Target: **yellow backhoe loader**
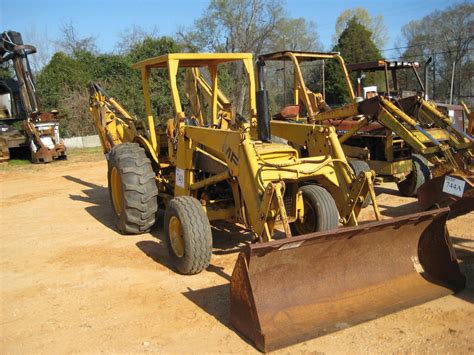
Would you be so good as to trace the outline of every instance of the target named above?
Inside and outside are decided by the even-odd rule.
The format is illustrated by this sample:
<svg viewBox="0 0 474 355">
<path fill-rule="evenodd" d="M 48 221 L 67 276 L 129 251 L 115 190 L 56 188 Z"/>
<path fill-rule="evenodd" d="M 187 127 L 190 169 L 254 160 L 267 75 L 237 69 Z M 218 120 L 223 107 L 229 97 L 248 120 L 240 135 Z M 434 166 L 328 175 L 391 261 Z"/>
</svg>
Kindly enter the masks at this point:
<svg viewBox="0 0 474 355">
<path fill-rule="evenodd" d="M 302 158 L 291 145 L 271 142 L 267 95 L 264 90 L 256 91 L 252 55 L 244 53 L 172 53 L 140 62 L 134 65 L 142 74 L 146 114 L 146 128 L 141 128 L 137 120 L 97 84 L 90 84 L 90 109 L 108 161 L 109 189 L 119 228 L 123 233 L 139 233 L 148 231 L 154 223 L 158 206 L 165 208 L 165 238 L 173 265 L 181 274 L 197 274 L 208 266 L 212 252 L 211 221 L 226 220 L 244 225 L 252 232 L 253 242 L 244 248 L 232 273 L 230 318 L 233 325 L 262 351 L 275 349 L 335 330 L 338 323 L 353 324 L 463 289 L 466 280 L 460 272 L 445 226 L 448 209 L 440 209 L 380 222 L 337 229 L 339 222 L 354 221 L 371 185 L 366 183 L 364 196 L 357 181 L 349 186 L 340 171 L 352 175 L 331 128 L 322 127 L 320 155 Z M 231 104 L 219 104 L 218 67 L 233 62 L 241 62 L 249 85 L 247 113 L 236 113 Z M 167 70 L 174 111 L 173 116 L 154 119 L 149 87 L 151 70 Z M 209 73 L 209 105 L 206 111 L 191 87 L 178 83 L 181 69 L 198 70 L 207 69 Z M 339 218 L 335 198 L 353 192 L 354 202 L 345 221 Z M 191 110 L 185 109 L 181 100 L 182 86 L 187 86 Z M 275 238 L 275 225 L 282 225 L 282 239 Z M 369 181 L 371 172 L 360 175 Z M 293 231 L 309 233 L 297 237 Z M 298 222 L 301 228 L 290 228 Z"/>
<path fill-rule="evenodd" d="M 293 96 L 296 113 L 291 120 L 302 120 L 303 124 L 324 123 L 335 126 L 339 135 L 339 139 L 349 160 L 358 159 L 366 161 L 379 177 L 396 182 L 401 193 L 407 196 L 417 196 L 423 209 L 445 206 L 455 203 L 458 213 L 465 213 L 471 207 L 466 205 L 462 198 L 474 195 L 474 177 L 471 168 L 473 139 L 448 123 L 448 119 L 420 98 L 408 106 L 408 101 L 404 101 L 402 106 L 395 100 L 376 94 L 372 97 L 364 100 L 355 97 L 347 70 L 343 58 L 337 53 L 295 52 L 288 51 L 266 54 L 259 57 L 260 67 L 269 61 L 290 62 L 294 70 Z M 306 85 L 300 63 L 313 61 L 332 60 L 338 62 L 344 75 L 348 93 L 352 103 L 333 109 L 328 106 L 322 94 L 312 92 Z M 298 139 L 297 135 L 289 135 L 284 123 L 272 120 L 272 132 L 290 141 Z M 275 117 L 285 120 L 285 109 Z M 299 112 L 300 104 L 306 113 L 300 117 Z M 307 150 L 307 144 L 297 143 Z"/>
<path fill-rule="evenodd" d="M 420 65 L 416 62 L 379 60 L 375 61 L 349 64 L 347 68 L 348 72 L 357 72 L 357 83 L 356 92 L 359 97 L 363 96 L 363 91 L 367 92 L 363 85 L 365 73 L 383 72 L 385 85 L 384 90 L 380 90 L 375 86 L 369 86 L 384 97 L 389 99 L 401 110 L 416 121 L 423 129 L 438 128 L 443 129 L 444 139 L 438 139 L 444 146 L 441 150 L 449 149 L 456 162 L 452 164 L 436 164 L 437 171 L 433 173 L 433 179 L 427 183 L 422 185 L 417 192 L 421 208 L 425 209 L 435 206 L 443 206 L 455 203 L 455 207 L 461 212 L 463 203 L 459 198 L 473 193 L 472 188 L 474 183 L 473 162 L 474 157 L 472 149 L 474 140 L 468 129 L 465 133 L 463 130 L 464 124 L 461 119 L 456 119 L 442 113 L 441 105 L 427 99 L 427 72 L 431 57 L 425 64 L 425 79 L 423 84 L 416 68 Z M 407 93 L 401 89 L 397 73 L 403 71 L 410 71 L 416 79 L 418 88 L 417 92 L 422 94 Z M 451 176 L 445 178 L 445 174 L 451 172 L 462 177 Z"/>
</svg>

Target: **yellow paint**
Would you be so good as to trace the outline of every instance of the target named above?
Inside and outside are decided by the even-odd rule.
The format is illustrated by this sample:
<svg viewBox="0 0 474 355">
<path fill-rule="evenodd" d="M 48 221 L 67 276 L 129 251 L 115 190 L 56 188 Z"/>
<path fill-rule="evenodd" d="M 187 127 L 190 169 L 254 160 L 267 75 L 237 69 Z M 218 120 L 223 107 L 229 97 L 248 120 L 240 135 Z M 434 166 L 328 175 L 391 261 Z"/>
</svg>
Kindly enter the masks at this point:
<svg viewBox="0 0 474 355">
<path fill-rule="evenodd" d="M 176 256 L 180 257 L 180 258 L 184 256 L 185 252 L 185 244 L 184 235 L 181 224 L 177 216 L 171 216 L 169 223 L 169 235 L 172 248 Z"/>
<path fill-rule="evenodd" d="M 150 133 L 150 137 L 151 145 L 156 154 L 158 152 L 158 145 L 156 137 L 154 118 L 153 118 L 151 101 L 149 89 L 149 80 L 150 72 L 149 68 L 144 67 L 141 71 L 142 75 L 142 81 L 144 97 L 145 107 L 147 118 L 147 122 Z"/>
<path fill-rule="evenodd" d="M 111 171 L 110 179 L 111 181 L 111 192 L 113 205 L 115 212 L 117 216 L 121 216 L 122 213 L 123 199 L 122 184 L 120 174 L 117 168 L 117 167 L 114 166 Z"/>
</svg>

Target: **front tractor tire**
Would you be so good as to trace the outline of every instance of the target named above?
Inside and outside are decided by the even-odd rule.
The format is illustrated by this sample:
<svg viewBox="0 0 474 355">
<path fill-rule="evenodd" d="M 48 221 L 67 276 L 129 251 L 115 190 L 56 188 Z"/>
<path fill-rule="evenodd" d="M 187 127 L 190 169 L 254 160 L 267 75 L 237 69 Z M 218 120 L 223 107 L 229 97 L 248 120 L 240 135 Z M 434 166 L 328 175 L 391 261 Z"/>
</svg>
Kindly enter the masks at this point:
<svg viewBox="0 0 474 355">
<path fill-rule="evenodd" d="M 410 197 L 416 197 L 417 195 L 418 188 L 422 185 L 427 181 L 431 179 L 431 174 L 430 169 L 428 165 L 428 161 L 421 155 L 417 154 L 412 154 L 412 171 L 408 175 L 405 180 L 401 181 L 397 185 L 399 191 L 403 196 Z"/>
<path fill-rule="evenodd" d="M 339 218 L 338 210 L 334 200 L 330 193 L 323 187 L 316 185 L 306 185 L 299 188 L 302 193 L 304 208 L 304 213 L 303 220 L 297 220 L 289 225 L 294 236 L 338 228 Z"/>
<path fill-rule="evenodd" d="M 117 225 L 120 232 L 124 234 L 139 234 L 148 232 L 155 223 L 156 215 L 158 208 L 157 198 L 158 190 L 155 181 L 155 173 L 152 168 L 150 160 L 145 154 L 145 150 L 135 143 L 124 143 L 113 147 L 108 160 L 108 184 L 110 197 L 114 211 L 118 219 Z"/>
<path fill-rule="evenodd" d="M 196 274 L 207 268 L 210 262 L 212 253 L 212 236 L 211 227 L 207 216 L 200 202 L 196 199 L 190 196 L 181 196 L 172 199 L 166 206 L 164 227 L 169 255 L 176 270 L 181 274 L 190 275 Z"/>
</svg>

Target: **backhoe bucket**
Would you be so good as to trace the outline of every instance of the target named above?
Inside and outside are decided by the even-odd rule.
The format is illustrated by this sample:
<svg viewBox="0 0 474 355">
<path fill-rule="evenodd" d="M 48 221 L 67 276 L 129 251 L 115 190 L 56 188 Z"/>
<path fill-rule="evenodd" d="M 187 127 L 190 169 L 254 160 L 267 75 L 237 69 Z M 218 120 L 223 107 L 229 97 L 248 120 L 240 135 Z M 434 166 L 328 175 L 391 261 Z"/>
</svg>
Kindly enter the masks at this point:
<svg viewBox="0 0 474 355">
<path fill-rule="evenodd" d="M 433 178 L 424 183 L 417 191 L 418 202 L 422 210 L 425 210 L 449 206 L 451 211 L 449 215 L 449 219 L 465 214 L 474 209 L 474 175 L 468 175 L 450 174 Z"/>
<path fill-rule="evenodd" d="M 231 321 L 235 328 L 254 342 L 260 351 L 270 351 L 329 333 L 461 290 L 465 287 L 465 277 L 460 271 L 445 225 L 449 209 L 445 208 L 405 216 L 384 221 L 265 243 L 251 245 L 240 253 L 232 275 L 231 284 Z"/>
</svg>

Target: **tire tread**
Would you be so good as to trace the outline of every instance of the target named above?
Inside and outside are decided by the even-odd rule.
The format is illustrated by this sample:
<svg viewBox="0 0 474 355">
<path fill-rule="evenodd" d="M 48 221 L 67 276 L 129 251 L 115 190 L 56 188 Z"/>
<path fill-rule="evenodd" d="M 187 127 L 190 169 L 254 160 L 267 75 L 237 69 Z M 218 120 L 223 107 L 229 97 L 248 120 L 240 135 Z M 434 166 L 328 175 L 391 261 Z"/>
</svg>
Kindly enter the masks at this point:
<svg viewBox="0 0 474 355">
<path fill-rule="evenodd" d="M 330 193 L 324 188 L 318 185 L 306 185 L 299 188 L 303 193 L 303 198 L 307 198 L 312 205 L 316 208 L 317 216 L 316 230 L 313 232 L 328 230 L 337 228 L 339 223 L 339 216 L 336 204 Z M 294 222 L 290 226 L 292 229 L 293 234 L 298 235 L 299 233 Z"/>
<path fill-rule="evenodd" d="M 399 191 L 403 196 L 410 197 L 416 197 L 417 195 L 418 188 L 431 178 L 431 175 L 427 160 L 423 156 L 419 154 L 412 154 L 412 172 L 408 175 L 406 179 L 396 184 L 399 190 Z"/>
<path fill-rule="evenodd" d="M 208 267 L 212 254 L 212 233 L 209 221 L 207 216 L 199 201 L 191 196 L 179 196 L 171 200 L 168 204 L 165 214 L 165 232 L 169 254 L 178 272 L 188 275 L 196 274 Z M 177 257 L 172 249 L 169 237 L 169 219 L 174 215 L 179 219 L 185 235 L 185 255 L 181 258 Z"/>
<path fill-rule="evenodd" d="M 144 149 L 135 143 L 124 143 L 114 147 L 108 159 L 109 171 L 108 175 L 110 199 L 112 200 L 110 177 L 111 171 L 114 166 L 118 169 L 122 182 L 122 188 L 124 203 L 122 216 L 119 216 L 118 227 L 121 233 L 128 234 L 139 234 L 148 232 L 155 223 L 158 206 L 157 196 L 158 190 L 154 179 L 156 175 L 152 168 L 151 162 L 147 156 Z"/>
</svg>

